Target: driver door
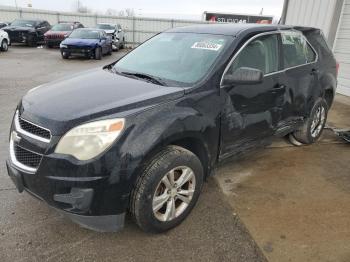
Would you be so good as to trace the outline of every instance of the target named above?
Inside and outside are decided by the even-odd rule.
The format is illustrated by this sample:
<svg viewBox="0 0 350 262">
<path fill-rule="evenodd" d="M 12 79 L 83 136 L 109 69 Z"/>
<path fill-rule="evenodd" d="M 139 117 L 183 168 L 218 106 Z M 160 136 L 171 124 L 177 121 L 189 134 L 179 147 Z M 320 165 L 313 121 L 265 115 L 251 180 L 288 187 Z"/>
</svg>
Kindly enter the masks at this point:
<svg viewBox="0 0 350 262">
<path fill-rule="evenodd" d="M 223 77 L 227 74 L 233 74 L 238 68 L 247 67 L 261 70 L 264 76 L 261 83 L 221 85 L 221 95 L 224 102 L 224 108 L 221 120 L 221 157 L 234 155 L 235 154 L 260 145 L 266 137 L 272 136 L 278 123 L 281 119 L 281 115 L 284 102 L 285 87 L 280 83 L 279 41 L 280 37 L 278 33 L 268 33 L 251 39 L 235 56 L 229 65 Z"/>
</svg>

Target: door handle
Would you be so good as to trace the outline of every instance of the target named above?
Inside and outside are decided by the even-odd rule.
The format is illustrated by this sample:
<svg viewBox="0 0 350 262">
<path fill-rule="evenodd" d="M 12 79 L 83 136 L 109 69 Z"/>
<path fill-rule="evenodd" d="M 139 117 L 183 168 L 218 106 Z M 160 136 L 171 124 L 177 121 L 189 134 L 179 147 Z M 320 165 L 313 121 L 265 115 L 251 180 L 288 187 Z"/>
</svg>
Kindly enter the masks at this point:
<svg viewBox="0 0 350 262">
<path fill-rule="evenodd" d="M 283 84 L 279 84 L 275 85 L 273 89 L 276 90 L 281 90 L 286 88 L 287 87 Z"/>
<path fill-rule="evenodd" d="M 313 75 L 318 74 L 319 70 L 314 68 L 312 69 L 310 74 Z"/>
</svg>

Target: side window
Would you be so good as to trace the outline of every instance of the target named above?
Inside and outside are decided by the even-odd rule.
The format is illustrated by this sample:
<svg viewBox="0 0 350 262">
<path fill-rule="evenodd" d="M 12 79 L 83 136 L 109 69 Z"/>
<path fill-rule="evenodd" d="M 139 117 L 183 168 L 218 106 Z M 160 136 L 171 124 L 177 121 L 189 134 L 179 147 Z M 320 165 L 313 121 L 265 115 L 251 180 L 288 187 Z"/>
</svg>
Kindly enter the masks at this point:
<svg viewBox="0 0 350 262">
<path fill-rule="evenodd" d="M 316 57 L 315 53 L 306 40 L 304 36 L 303 37 L 301 33 L 292 32 L 288 33 L 282 33 L 283 58 L 284 62 L 284 67 L 287 68 L 305 64 L 315 61 Z"/>
<path fill-rule="evenodd" d="M 277 34 L 271 34 L 256 38 L 251 42 L 240 52 L 231 65 L 228 71 L 229 74 L 233 74 L 238 68 L 243 67 L 248 67 L 261 70 L 265 74 L 271 73 L 277 71 L 278 71 L 278 39 Z"/>
</svg>

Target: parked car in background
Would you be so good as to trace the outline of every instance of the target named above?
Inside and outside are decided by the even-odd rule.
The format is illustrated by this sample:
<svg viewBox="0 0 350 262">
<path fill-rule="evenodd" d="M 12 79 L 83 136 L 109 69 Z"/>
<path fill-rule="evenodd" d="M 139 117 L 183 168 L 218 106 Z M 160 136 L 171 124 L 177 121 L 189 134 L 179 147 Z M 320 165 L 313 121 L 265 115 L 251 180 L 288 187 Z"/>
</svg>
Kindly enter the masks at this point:
<svg viewBox="0 0 350 262">
<path fill-rule="evenodd" d="M 50 48 L 54 46 L 59 46 L 60 43 L 75 29 L 80 28 L 84 28 L 83 24 L 79 22 L 59 22 L 59 23 L 55 25 L 48 31 L 44 34 L 44 38 L 46 46 Z"/>
<path fill-rule="evenodd" d="M 102 29 L 107 33 L 107 35 L 111 36 L 113 42 L 112 46 L 114 51 L 124 48 L 125 44 L 125 34 L 123 30 L 122 29 L 120 24 L 114 24 L 102 23 L 98 23 L 95 28 Z"/>
<path fill-rule="evenodd" d="M 211 24 L 174 28 L 155 36 L 112 64 L 43 85 L 28 92 L 19 103 L 15 111 L 11 128 L 9 154 L 10 158 L 7 162 L 8 172 L 20 192 L 27 190 L 78 223 L 88 228 L 103 231 L 114 231 L 122 228 L 126 212 L 130 212 L 135 222 L 144 230 L 150 232 L 163 232 L 177 226 L 188 216 L 198 199 L 205 179 L 214 173 L 218 164 L 242 153 L 271 143 L 275 137 L 283 137 L 290 133 L 299 143 L 312 144 L 319 139 L 326 122 L 328 111 L 332 104 L 337 84 L 337 63 L 320 30 L 312 28 L 275 25 L 231 24 Z M 92 32 L 82 29 L 77 29 L 78 34 Z"/>
<path fill-rule="evenodd" d="M 9 23 L 5 22 L 0 22 L 0 29 L 4 27 L 9 25 Z"/>
<path fill-rule="evenodd" d="M 105 30 L 84 28 L 80 28 L 73 31 L 65 40 L 61 42 L 60 46 L 61 54 L 64 59 L 68 59 L 71 55 L 83 55 L 87 57 L 92 57 L 99 60 L 106 54 L 110 55 L 112 51 L 112 41 L 111 37 L 106 35 Z"/>
<path fill-rule="evenodd" d="M 36 46 L 38 42 L 44 42 L 44 35 L 51 27 L 49 23 L 45 20 L 31 19 L 16 19 L 9 25 L 1 29 L 7 32 L 9 36 L 12 43 L 23 43 L 29 46 Z"/>
<path fill-rule="evenodd" d="M 3 30 L 0 29 L 0 51 L 7 51 L 8 49 L 9 44 L 10 46 L 10 40 L 8 34 L 8 33 Z"/>
</svg>

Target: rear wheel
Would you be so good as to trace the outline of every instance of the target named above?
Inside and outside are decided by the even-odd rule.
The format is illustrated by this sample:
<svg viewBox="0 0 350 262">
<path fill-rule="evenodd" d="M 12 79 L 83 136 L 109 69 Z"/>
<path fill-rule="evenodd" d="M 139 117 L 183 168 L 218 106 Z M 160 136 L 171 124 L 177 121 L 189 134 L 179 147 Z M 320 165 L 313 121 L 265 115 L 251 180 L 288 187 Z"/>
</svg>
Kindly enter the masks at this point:
<svg viewBox="0 0 350 262">
<path fill-rule="evenodd" d="M 196 155 L 186 149 L 176 146 L 168 146 L 151 160 L 139 178 L 136 186 L 132 193 L 130 209 L 134 219 L 141 229 L 148 232 L 164 232 L 178 225 L 188 216 L 198 199 L 203 183 L 203 169 L 200 161 Z"/>
<path fill-rule="evenodd" d="M 95 59 L 97 60 L 101 60 L 102 58 L 102 51 L 100 47 L 97 47 L 95 50 Z"/>
<path fill-rule="evenodd" d="M 1 41 L 1 46 L 0 47 L 1 51 L 7 51 L 8 49 L 8 43 L 6 39 L 3 39 L 2 43 Z"/>
<path fill-rule="evenodd" d="M 310 116 L 306 120 L 302 127 L 293 133 L 290 138 L 291 143 L 296 145 L 301 145 L 298 143 L 305 144 L 311 144 L 317 141 L 321 135 L 327 120 L 328 107 L 326 102 L 324 99 L 320 98 L 315 104 L 311 111 Z"/>
</svg>

